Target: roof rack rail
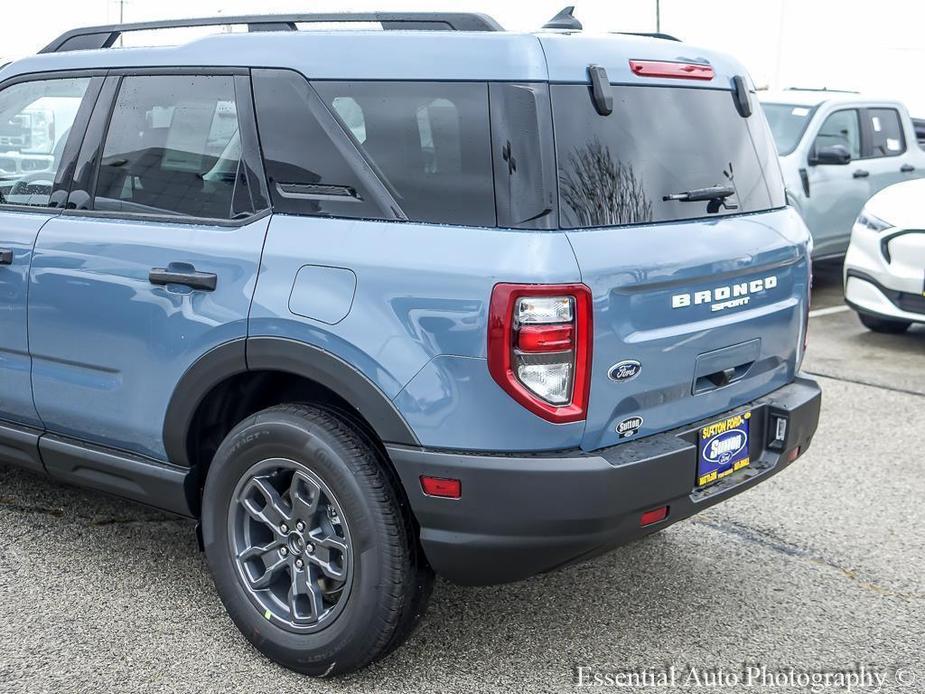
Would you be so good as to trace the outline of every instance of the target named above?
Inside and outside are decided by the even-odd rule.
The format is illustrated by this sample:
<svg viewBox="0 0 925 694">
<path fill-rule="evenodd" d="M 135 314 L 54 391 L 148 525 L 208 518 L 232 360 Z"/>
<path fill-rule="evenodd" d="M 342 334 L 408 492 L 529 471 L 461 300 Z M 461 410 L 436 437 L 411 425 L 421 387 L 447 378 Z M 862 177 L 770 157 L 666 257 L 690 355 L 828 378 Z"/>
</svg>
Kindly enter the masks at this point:
<svg viewBox="0 0 925 694">
<path fill-rule="evenodd" d="M 791 86 L 785 88 L 785 91 L 796 91 L 819 92 L 831 92 L 835 93 L 858 94 L 861 93 L 856 90 L 842 89 L 823 87 L 809 87 Z"/>
<path fill-rule="evenodd" d="M 614 32 L 620 35 L 624 35 L 646 37 L 679 42 L 681 42 L 681 39 L 669 34 L 658 32 L 649 33 L 647 32 Z"/>
<path fill-rule="evenodd" d="M 484 14 L 471 13 L 412 12 L 408 13 L 375 12 L 371 13 L 327 13 L 233 16 L 169 20 L 124 24 L 95 26 L 71 30 L 64 33 L 39 52 L 44 53 L 111 48 L 123 33 L 149 30 L 247 24 L 248 31 L 295 31 L 300 23 L 380 22 L 385 30 L 498 31 L 504 30 L 494 19 Z"/>
</svg>

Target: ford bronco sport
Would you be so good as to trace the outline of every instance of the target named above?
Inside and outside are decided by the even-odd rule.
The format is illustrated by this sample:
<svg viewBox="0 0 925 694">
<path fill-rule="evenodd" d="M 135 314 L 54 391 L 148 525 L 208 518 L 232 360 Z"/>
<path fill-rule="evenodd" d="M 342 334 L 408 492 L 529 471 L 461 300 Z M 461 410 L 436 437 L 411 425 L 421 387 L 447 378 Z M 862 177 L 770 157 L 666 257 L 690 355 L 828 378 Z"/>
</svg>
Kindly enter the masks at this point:
<svg viewBox="0 0 925 694">
<path fill-rule="evenodd" d="M 317 676 L 360 669 L 401 643 L 425 608 L 435 572 L 463 584 L 507 583 L 584 559 L 656 531 L 767 480 L 807 450 L 818 422 L 820 388 L 799 374 L 808 317 L 810 237 L 798 214 L 787 207 L 774 143 L 743 66 L 730 58 L 663 38 L 584 34 L 570 30 L 507 34 L 485 16 L 452 14 L 229 17 L 77 30 L 0 71 L 0 123 L 14 136 L 45 103 L 57 103 L 54 128 L 42 127 L 44 165 L 0 175 L 0 445 L 5 461 L 197 519 L 199 536 L 219 594 L 234 623 L 261 652 L 290 668 Z M 175 47 L 114 49 L 119 34 L 131 30 L 238 23 L 251 31 L 218 34 Z M 301 31 L 316 21 L 379 22 L 380 31 Z"/>
</svg>

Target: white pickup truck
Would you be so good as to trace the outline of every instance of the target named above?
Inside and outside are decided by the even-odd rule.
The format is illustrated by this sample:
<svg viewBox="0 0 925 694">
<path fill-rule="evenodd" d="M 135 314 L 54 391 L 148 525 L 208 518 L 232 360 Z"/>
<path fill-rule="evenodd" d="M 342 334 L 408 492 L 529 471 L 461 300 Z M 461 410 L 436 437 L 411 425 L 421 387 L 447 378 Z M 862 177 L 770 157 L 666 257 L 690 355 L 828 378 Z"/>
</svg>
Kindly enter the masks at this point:
<svg viewBox="0 0 925 694">
<path fill-rule="evenodd" d="M 813 235 L 815 260 L 845 256 L 853 224 L 867 200 L 880 190 L 897 182 L 925 176 L 925 153 L 919 145 L 913 123 L 905 107 L 898 101 L 868 99 L 856 93 L 823 90 L 787 90 L 779 92 L 760 92 L 759 96 L 777 145 L 787 190 L 788 202 L 800 212 Z"/>
</svg>

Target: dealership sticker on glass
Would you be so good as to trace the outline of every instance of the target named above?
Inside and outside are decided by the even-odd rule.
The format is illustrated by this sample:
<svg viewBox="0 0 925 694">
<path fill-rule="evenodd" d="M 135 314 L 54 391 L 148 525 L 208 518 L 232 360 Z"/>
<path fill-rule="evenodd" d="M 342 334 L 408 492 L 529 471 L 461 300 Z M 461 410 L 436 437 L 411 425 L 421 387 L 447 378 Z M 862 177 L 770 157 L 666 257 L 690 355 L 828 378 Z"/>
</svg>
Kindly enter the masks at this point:
<svg viewBox="0 0 925 694">
<path fill-rule="evenodd" d="M 701 487 L 712 483 L 750 465 L 749 450 L 749 428 L 751 413 L 745 412 L 702 427 L 699 432 L 697 482 L 697 486 Z"/>
</svg>

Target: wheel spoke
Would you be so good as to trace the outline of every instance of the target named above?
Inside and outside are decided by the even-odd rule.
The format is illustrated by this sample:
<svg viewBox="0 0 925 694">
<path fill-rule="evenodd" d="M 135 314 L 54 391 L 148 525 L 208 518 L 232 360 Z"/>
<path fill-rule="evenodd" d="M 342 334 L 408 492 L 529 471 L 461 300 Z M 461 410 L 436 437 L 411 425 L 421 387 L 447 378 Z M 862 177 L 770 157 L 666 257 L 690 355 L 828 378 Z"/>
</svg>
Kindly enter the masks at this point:
<svg viewBox="0 0 925 694">
<path fill-rule="evenodd" d="M 288 599 L 291 615 L 295 621 L 314 621 L 319 619 L 324 610 L 322 593 L 319 586 L 312 579 L 310 571 L 306 570 L 292 570 L 291 584 Z M 308 607 L 308 614 L 304 609 Z"/>
<path fill-rule="evenodd" d="M 297 471 L 293 475 L 289 490 L 289 496 L 292 506 L 293 516 L 309 523 L 314 517 L 317 511 L 322 492 L 319 485 L 307 476 Z"/>
<path fill-rule="evenodd" d="M 243 562 L 254 558 L 261 557 L 275 550 L 278 550 L 283 544 L 278 540 L 274 539 L 269 543 L 262 546 L 254 545 L 243 550 L 237 555 L 237 559 Z"/>
<path fill-rule="evenodd" d="M 245 509 L 253 518 L 270 526 L 274 533 L 278 533 L 280 525 L 286 521 L 290 512 L 279 494 L 266 477 L 258 477 L 252 479 L 243 490 L 240 496 L 240 502 Z M 263 498 L 264 502 L 263 506 L 255 503 L 253 497 L 255 492 Z"/>
<path fill-rule="evenodd" d="M 319 567 L 326 576 L 334 580 L 341 581 L 345 580 L 345 572 L 343 568 L 346 564 L 347 544 L 335 537 L 312 533 L 310 540 L 315 544 L 315 551 L 307 558 L 314 564 Z"/>
<path fill-rule="evenodd" d="M 288 563 L 287 558 L 282 556 L 275 550 L 271 550 L 261 555 L 259 555 L 264 567 L 264 573 L 258 577 L 252 577 L 249 571 L 245 567 L 245 573 L 248 577 L 252 587 L 256 590 L 261 590 L 267 588 L 273 583 L 277 576 L 278 572 L 286 567 Z"/>
</svg>

